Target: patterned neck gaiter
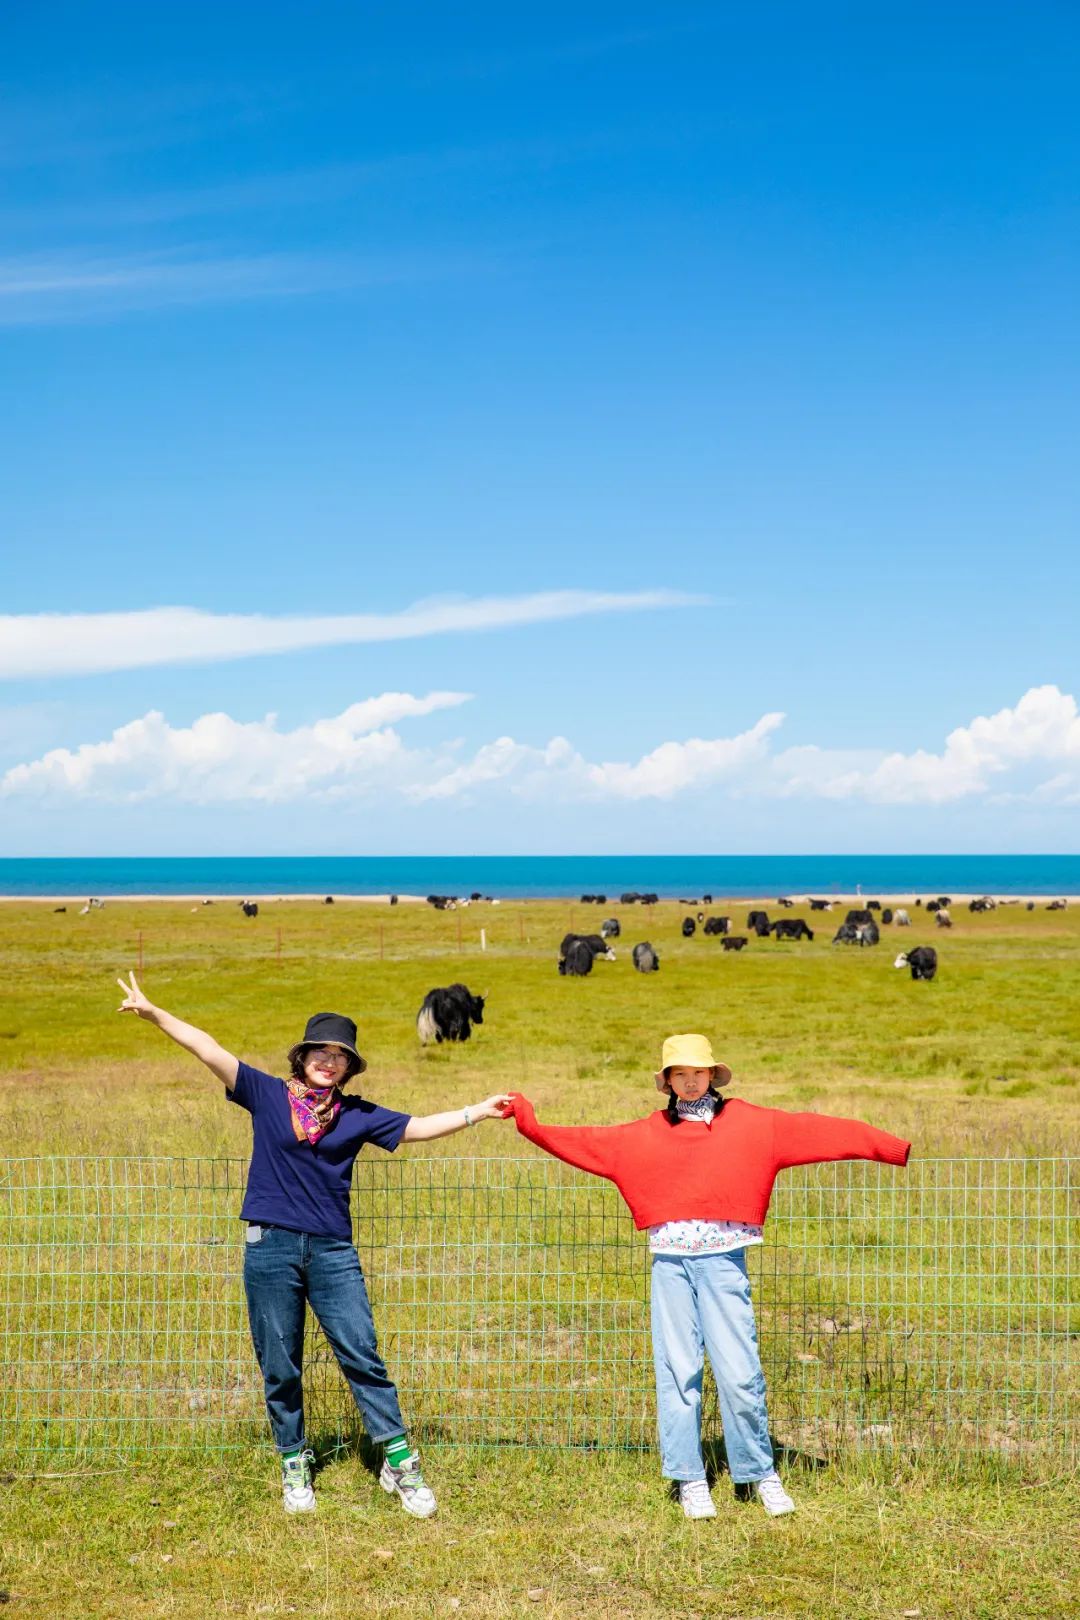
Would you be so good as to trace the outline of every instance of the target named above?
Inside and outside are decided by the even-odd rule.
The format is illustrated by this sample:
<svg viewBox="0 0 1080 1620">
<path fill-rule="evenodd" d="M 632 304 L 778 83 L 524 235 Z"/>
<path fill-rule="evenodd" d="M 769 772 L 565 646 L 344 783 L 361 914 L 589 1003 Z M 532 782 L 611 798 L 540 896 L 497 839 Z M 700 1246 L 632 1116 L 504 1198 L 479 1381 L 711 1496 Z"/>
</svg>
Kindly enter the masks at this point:
<svg viewBox="0 0 1080 1620">
<path fill-rule="evenodd" d="M 692 1119 L 707 1122 L 712 1121 L 716 1108 L 716 1100 L 707 1093 L 692 1102 L 677 1098 L 676 1106 L 681 1119 Z"/>
<path fill-rule="evenodd" d="M 298 1141 L 306 1140 L 314 1146 L 334 1124 L 341 1109 L 341 1094 L 338 1087 L 326 1088 L 310 1088 L 304 1081 L 291 1078 L 285 1082 L 288 1088 L 293 1131 Z"/>
</svg>

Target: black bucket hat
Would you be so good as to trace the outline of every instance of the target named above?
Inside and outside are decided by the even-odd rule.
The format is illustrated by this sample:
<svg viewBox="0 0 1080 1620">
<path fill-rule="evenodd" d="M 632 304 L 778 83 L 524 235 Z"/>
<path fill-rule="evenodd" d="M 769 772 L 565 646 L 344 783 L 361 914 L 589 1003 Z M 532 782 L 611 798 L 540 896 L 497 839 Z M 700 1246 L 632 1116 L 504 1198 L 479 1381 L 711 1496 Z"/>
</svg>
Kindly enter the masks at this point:
<svg viewBox="0 0 1080 1620">
<path fill-rule="evenodd" d="M 357 1028 L 355 1022 L 346 1016 L 326 1012 L 312 1015 L 308 1020 L 303 1039 L 290 1049 L 288 1056 L 290 1062 L 308 1047 L 330 1045 L 336 1045 L 348 1053 L 355 1059 L 358 1066 L 354 1073 L 360 1074 L 366 1071 L 367 1064 L 356 1048 Z"/>
</svg>

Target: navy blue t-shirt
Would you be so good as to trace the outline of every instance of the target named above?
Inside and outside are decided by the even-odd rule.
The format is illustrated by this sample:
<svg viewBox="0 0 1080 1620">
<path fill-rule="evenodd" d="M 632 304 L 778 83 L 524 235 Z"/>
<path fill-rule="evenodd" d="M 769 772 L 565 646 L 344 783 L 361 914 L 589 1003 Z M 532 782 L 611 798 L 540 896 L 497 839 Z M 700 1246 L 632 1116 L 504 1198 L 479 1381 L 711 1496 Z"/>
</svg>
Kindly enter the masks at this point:
<svg viewBox="0 0 1080 1620">
<path fill-rule="evenodd" d="M 293 1128 L 286 1082 L 240 1062 L 235 1087 L 226 1097 L 252 1114 L 253 1149 L 241 1219 L 311 1234 L 352 1240 L 350 1193 L 354 1159 L 368 1141 L 390 1152 L 397 1148 L 411 1116 L 388 1109 L 357 1096 L 343 1095 L 341 1111 L 330 1130 L 313 1146 L 306 1138 L 298 1142 Z"/>
</svg>

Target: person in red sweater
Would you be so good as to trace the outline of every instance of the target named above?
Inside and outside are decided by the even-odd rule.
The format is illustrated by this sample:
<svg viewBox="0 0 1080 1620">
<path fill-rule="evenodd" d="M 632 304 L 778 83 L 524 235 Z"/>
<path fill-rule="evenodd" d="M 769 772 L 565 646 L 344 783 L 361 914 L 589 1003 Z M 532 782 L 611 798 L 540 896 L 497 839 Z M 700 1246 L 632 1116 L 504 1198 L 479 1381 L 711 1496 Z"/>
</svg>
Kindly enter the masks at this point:
<svg viewBox="0 0 1080 1620">
<path fill-rule="evenodd" d="M 795 1508 L 775 1469 L 745 1254 L 746 1247 L 759 1242 L 777 1172 L 790 1166 L 845 1159 L 866 1159 L 901 1166 L 907 1163 L 911 1144 L 859 1121 L 762 1107 L 718 1094 L 732 1080 L 729 1066 L 715 1060 L 707 1037 L 688 1033 L 665 1039 L 656 1085 L 668 1098 L 667 1107 L 631 1123 L 606 1127 L 551 1127 L 538 1124 L 531 1102 L 515 1093 L 509 1103 L 520 1133 L 561 1160 L 612 1181 L 629 1206 L 638 1229 L 648 1229 L 652 1260 L 651 1315 L 661 1457 L 664 1476 L 678 1482 L 680 1501 L 687 1518 L 715 1517 L 701 1447 L 701 1396 L 705 1350 L 709 1354 L 719 1397 L 727 1458 L 733 1482 L 752 1484 L 769 1515 L 787 1514 Z"/>
</svg>

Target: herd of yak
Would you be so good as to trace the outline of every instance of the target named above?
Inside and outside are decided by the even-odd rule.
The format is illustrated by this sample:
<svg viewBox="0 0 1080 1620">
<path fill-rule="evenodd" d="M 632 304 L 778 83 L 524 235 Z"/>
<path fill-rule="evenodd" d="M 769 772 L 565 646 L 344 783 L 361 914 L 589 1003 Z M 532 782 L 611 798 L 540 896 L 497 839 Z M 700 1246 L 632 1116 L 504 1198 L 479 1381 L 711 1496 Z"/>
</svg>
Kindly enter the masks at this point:
<svg viewBox="0 0 1080 1620">
<path fill-rule="evenodd" d="M 468 1040 L 472 1024 L 482 1023 L 485 998 L 475 996 L 461 983 L 428 992 L 416 1021 L 421 1043 Z M 559 945 L 558 974 L 577 978 L 590 974 L 597 960 L 616 961 L 612 941 L 621 937 L 621 926 L 617 918 L 607 918 L 596 933 L 567 932 Z M 857 944 L 860 948 L 879 944 L 881 926 L 911 926 L 907 909 L 883 907 L 880 901 L 868 900 L 863 908 L 849 908 L 833 939 L 833 944 Z M 759 938 L 814 939 L 814 933 L 803 918 L 769 918 L 768 913 L 757 908 L 748 913 L 746 928 Z M 731 935 L 731 916 L 709 916 L 700 910 L 683 918 L 681 929 L 684 938 L 692 938 L 700 924 L 703 935 L 720 936 L 723 950 L 741 951 L 748 943 L 748 935 Z M 939 964 L 935 948 L 921 945 L 896 956 L 895 968 L 908 967 L 913 980 L 933 981 Z M 659 971 L 659 956 L 650 941 L 634 944 L 631 957 L 636 971 L 647 973 Z M 950 896 L 939 896 L 925 902 L 925 912 L 934 916 L 938 928 L 951 928 Z M 1002 903 L 987 895 L 967 903 L 972 914 L 995 910 Z M 621 904 L 657 904 L 657 895 L 628 892 L 620 897 Z M 835 902 L 810 899 L 810 911 L 830 912 Z M 701 900 L 680 899 L 679 904 L 688 907 L 712 904 L 712 895 L 704 894 Z M 605 905 L 608 897 L 601 894 L 581 895 L 581 903 Z M 790 898 L 780 897 L 776 904 L 787 910 L 795 904 Z M 1063 910 L 1068 902 L 1056 899 L 1046 909 Z M 1026 910 L 1035 910 L 1035 902 L 1027 901 Z M 922 898 L 915 900 L 915 907 L 923 908 Z"/>
<path fill-rule="evenodd" d="M 473 1024 L 482 1024 L 486 997 L 473 995 L 463 983 L 432 989 L 424 999 L 415 1023 L 421 1044 L 468 1041 Z M 559 946 L 558 974 L 580 978 L 589 974 L 597 960 L 616 961 L 611 942 L 622 935 L 618 918 L 607 918 L 595 934 L 566 933 Z M 880 901 L 868 900 L 863 908 L 850 908 L 833 938 L 833 944 L 878 945 L 881 926 L 911 926 L 907 909 L 883 907 Z M 747 916 L 746 928 L 758 938 L 813 940 L 815 934 L 803 918 L 770 918 L 765 910 L 753 909 Z M 684 938 L 692 938 L 700 924 L 703 935 L 721 937 L 723 951 L 741 951 L 748 943 L 748 935 L 731 934 L 731 916 L 711 916 L 700 910 L 684 918 L 680 929 Z M 935 948 L 921 945 L 898 955 L 893 966 L 909 968 L 913 980 L 933 981 L 939 965 Z M 659 956 L 651 943 L 643 940 L 632 947 L 633 967 L 642 974 L 659 971 Z M 937 928 L 951 928 L 951 896 L 939 896 L 926 902 L 925 912 L 934 915 Z M 427 896 L 427 903 L 439 910 L 453 909 L 486 899 L 493 905 L 499 902 L 475 893 L 467 897 Z M 985 895 L 967 902 L 970 913 L 989 912 L 1006 903 Z M 622 905 L 659 903 L 657 894 L 628 891 L 619 896 Z M 809 899 L 811 912 L 831 912 L 835 902 L 825 899 Z M 680 899 L 678 904 L 690 908 L 712 904 L 712 894 L 705 894 L 699 899 Z M 582 894 L 580 903 L 607 905 L 606 894 Z M 258 917 L 258 903 L 243 900 L 240 904 L 245 917 Z M 94 896 L 82 909 L 82 914 L 104 907 L 104 901 Z M 1046 910 L 1066 910 L 1066 899 L 1050 901 Z M 778 897 L 777 905 L 786 910 L 795 905 L 789 897 Z M 1035 901 L 1025 901 L 1027 911 L 1035 910 Z M 334 904 L 333 896 L 326 896 L 324 904 Z M 922 898 L 914 900 L 915 907 L 923 907 Z M 60 913 L 67 910 L 63 905 L 53 908 Z M 389 902 L 396 904 L 399 897 L 392 895 Z"/>
</svg>

